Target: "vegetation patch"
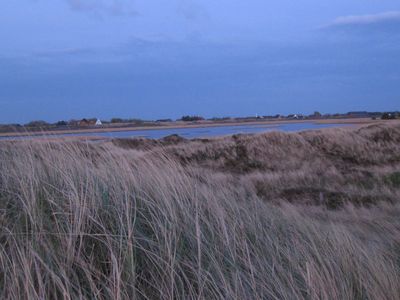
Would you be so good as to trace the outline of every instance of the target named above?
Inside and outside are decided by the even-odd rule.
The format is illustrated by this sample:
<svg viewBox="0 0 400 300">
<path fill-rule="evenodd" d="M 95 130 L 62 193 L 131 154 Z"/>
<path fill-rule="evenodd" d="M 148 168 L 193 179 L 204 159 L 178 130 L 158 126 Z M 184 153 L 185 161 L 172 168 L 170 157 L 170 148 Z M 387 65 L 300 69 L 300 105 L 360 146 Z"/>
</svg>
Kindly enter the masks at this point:
<svg viewBox="0 0 400 300">
<path fill-rule="evenodd" d="M 386 178 L 385 178 L 387 183 L 396 188 L 400 188 L 400 172 L 394 172 L 391 174 L 386 176 Z"/>
<path fill-rule="evenodd" d="M 398 156 L 400 147 L 393 137 L 400 134 L 400 126 L 389 125 L 362 129 L 328 130 L 288 134 L 272 133 L 190 141 L 174 135 L 161 140 L 127 139 L 98 143 L 24 140 L 0 143 L 0 299 L 331 299 L 399 299 L 400 284 L 399 279 L 400 211 L 399 197 L 400 172 L 387 173 L 400 163 Z M 391 138 L 376 139 L 380 132 L 390 132 Z M 360 157 L 350 161 L 346 157 Z"/>
</svg>

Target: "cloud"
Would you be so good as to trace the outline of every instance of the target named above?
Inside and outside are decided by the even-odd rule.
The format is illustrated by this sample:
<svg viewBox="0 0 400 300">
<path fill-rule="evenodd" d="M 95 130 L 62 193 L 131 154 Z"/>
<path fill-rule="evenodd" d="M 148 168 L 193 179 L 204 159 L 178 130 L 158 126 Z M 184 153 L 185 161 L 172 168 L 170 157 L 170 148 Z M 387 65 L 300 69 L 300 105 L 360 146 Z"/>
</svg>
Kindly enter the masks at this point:
<svg viewBox="0 0 400 300">
<path fill-rule="evenodd" d="M 206 19 L 209 17 L 207 12 L 203 6 L 193 1 L 185 0 L 179 0 L 177 9 L 178 13 L 188 20 L 192 21 L 196 21 L 202 19 Z"/>
<path fill-rule="evenodd" d="M 101 14 L 106 14 L 116 16 L 133 16 L 137 15 L 137 13 L 133 6 L 133 0 L 66 0 L 70 8 L 75 11 L 86 12 L 91 12 Z"/>
<path fill-rule="evenodd" d="M 400 44 L 400 11 L 393 11 L 376 14 L 347 16 L 339 17 L 330 23 L 319 28 L 324 35 L 326 39 L 340 41 L 346 41 L 354 44 L 358 43 L 359 47 L 383 47 L 398 51 Z"/>
<path fill-rule="evenodd" d="M 387 12 L 377 14 L 365 15 L 344 16 L 336 19 L 325 27 L 331 28 L 334 27 L 346 27 L 378 25 L 387 24 L 394 24 L 396 23 L 400 24 L 400 11 L 393 11 Z"/>
<path fill-rule="evenodd" d="M 92 57 L 97 54 L 94 50 L 95 49 L 85 48 L 72 47 L 70 48 L 48 49 L 43 50 L 33 51 L 31 57 L 37 58 L 40 59 L 57 59 L 68 58 L 66 59 L 88 58 Z"/>
</svg>

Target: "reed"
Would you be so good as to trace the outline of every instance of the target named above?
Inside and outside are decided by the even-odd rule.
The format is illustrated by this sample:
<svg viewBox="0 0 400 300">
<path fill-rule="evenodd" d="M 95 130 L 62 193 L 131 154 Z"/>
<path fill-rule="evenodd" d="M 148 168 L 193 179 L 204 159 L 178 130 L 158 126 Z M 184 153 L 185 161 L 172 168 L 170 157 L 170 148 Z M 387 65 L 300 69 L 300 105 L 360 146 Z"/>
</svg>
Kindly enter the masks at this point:
<svg viewBox="0 0 400 300">
<path fill-rule="evenodd" d="M 398 174 L 400 163 L 400 126 L 395 124 L 363 127 L 359 129 L 330 129 L 297 133 L 271 133 L 206 140 L 140 143 L 122 140 L 99 143 L 65 140 L 1 142 L 0 148 L 0 299 L 307 299 L 400 299 L 400 212 Z"/>
</svg>

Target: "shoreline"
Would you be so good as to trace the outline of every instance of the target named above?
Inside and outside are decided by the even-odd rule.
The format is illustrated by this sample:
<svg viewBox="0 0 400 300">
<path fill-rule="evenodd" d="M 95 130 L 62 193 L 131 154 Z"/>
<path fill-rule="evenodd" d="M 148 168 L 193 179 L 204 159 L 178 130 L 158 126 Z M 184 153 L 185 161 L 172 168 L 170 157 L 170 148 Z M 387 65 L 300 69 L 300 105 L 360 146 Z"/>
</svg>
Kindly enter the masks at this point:
<svg viewBox="0 0 400 300">
<path fill-rule="evenodd" d="M 69 135 L 90 133 L 88 134 L 97 133 L 117 132 L 138 131 L 165 130 L 172 129 L 199 128 L 234 126 L 244 126 L 242 125 L 274 127 L 286 124 L 304 123 L 327 124 L 340 124 L 359 125 L 374 124 L 382 122 L 386 122 L 381 120 L 373 120 L 370 118 L 356 118 L 352 119 L 326 119 L 304 120 L 269 120 L 251 121 L 247 122 L 245 121 L 221 122 L 178 124 L 159 126 L 142 126 L 116 127 L 106 128 L 74 129 L 56 130 L 29 132 L 14 132 L 0 133 L 0 137 L 7 138 L 37 136 L 46 136 Z"/>
</svg>

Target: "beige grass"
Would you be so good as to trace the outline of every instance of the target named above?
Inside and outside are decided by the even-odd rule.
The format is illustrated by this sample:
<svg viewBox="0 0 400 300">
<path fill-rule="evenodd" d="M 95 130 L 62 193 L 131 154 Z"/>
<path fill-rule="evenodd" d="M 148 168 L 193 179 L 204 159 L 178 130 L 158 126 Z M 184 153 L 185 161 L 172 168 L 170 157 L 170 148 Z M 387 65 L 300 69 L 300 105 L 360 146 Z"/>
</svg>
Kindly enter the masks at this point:
<svg viewBox="0 0 400 300">
<path fill-rule="evenodd" d="M 32 141 L 2 142 L 0 148 L 0 299 L 7 299 L 240 299 L 400 299 L 400 223 L 399 184 L 396 172 L 400 170 L 400 126 L 381 125 L 356 129 L 335 129 L 298 133 L 272 133 L 200 141 L 154 142 L 117 141 L 99 144 L 67 141 Z"/>
</svg>

